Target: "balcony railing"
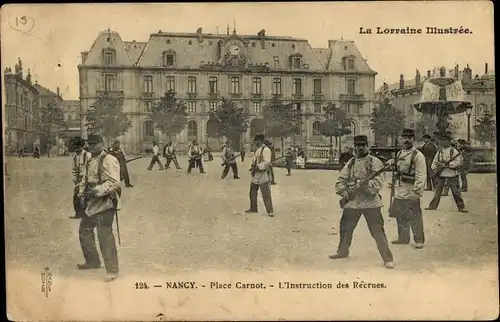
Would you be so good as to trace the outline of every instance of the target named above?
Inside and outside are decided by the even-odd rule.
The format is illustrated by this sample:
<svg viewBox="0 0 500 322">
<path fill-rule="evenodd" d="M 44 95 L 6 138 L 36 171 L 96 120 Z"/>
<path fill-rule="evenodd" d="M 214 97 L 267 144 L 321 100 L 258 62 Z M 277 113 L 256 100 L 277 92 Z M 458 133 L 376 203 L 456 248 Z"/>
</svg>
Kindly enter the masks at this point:
<svg viewBox="0 0 500 322">
<path fill-rule="evenodd" d="M 186 93 L 186 94 L 188 98 L 189 99 L 193 99 L 197 98 L 198 93 Z"/>
<path fill-rule="evenodd" d="M 152 98 L 153 94 L 153 92 L 143 92 L 142 95 L 143 98 Z"/>
<path fill-rule="evenodd" d="M 340 100 L 345 101 L 364 101 L 364 95 L 362 94 L 341 94 L 340 96 Z"/>
<path fill-rule="evenodd" d="M 261 100 L 263 96 L 261 93 L 253 93 L 251 94 L 252 98 L 252 99 L 257 100 Z"/>
<path fill-rule="evenodd" d="M 242 97 L 242 93 L 229 93 L 229 95 L 233 98 L 240 98 Z"/>
<path fill-rule="evenodd" d="M 318 101 L 323 99 L 323 94 L 313 94 L 313 100 L 318 100 Z"/>
<path fill-rule="evenodd" d="M 273 98 L 281 99 L 283 96 L 283 94 L 279 93 L 281 94 L 274 93 L 272 94 Z"/>
<path fill-rule="evenodd" d="M 296 99 L 301 99 L 305 96 L 302 94 L 293 94 L 293 98 Z"/>
<path fill-rule="evenodd" d="M 123 97 L 124 95 L 123 91 L 113 90 L 102 90 L 96 92 L 97 97 L 109 96 L 114 97 Z"/>
<path fill-rule="evenodd" d="M 208 94 L 209 98 L 212 99 L 218 99 L 220 94 L 217 92 L 211 92 L 209 93 Z"/>
</svg>

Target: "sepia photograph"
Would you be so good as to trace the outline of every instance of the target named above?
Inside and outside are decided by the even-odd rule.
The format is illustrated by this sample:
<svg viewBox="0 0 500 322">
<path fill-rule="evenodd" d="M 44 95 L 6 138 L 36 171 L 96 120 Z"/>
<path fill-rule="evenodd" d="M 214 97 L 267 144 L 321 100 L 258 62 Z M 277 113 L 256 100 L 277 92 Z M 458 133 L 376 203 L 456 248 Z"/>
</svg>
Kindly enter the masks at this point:
<svg viewBox="0 0 500 322">
<path fill-rule="evenodd" d="M 7 4 L 1 7 L 1 41 L 4 221 L 7 319 L 14 321 L 99 321 L 440 320 L 491 320 L 499 317 L 497 172 L 496 165 L 496 113 L 493 3 L 488 1 L 347 1 L 343 2 L 151 3 Z"/>
</svg>

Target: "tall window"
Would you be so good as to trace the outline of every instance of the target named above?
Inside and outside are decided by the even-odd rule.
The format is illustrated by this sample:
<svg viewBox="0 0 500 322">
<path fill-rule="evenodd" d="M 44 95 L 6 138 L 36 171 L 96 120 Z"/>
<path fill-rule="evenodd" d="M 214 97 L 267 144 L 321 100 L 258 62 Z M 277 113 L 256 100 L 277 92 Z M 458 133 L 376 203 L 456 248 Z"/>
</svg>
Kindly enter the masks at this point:
<svg viewBox="0 0 500 322">
<path fill-rule="evenodd" d="M 188 122 L 188 137 L 191 138 L 196 138 L 197 136 L 197 122 L 192 120 Z"/>
<path fill-rule="evenodd" d="M 209 107 L 210 111 L 215 111 L 217 109 L 217 105 L 218 106 L 216 101 L 212 101 L 210 102 L 209 103 Z"/>
<path fill-rule="evenodd" d="M 356 136 L 357 134 L 356 128 L 356 124 L 353 122 L 350 123 L 351 134 L 352 136 Z"/>
<path fill-rule="evenodd" d="M 347 94 L 352 95 L 354 95 L 356 92 L 356 79 L 347 79 L 346 81 L 347 85 L 346 83 L 347 90 Z"/>
<path fill-rule="evenodd" d="M 347 65 L 348 69 L 354 69 L 355 67 L 355 62 L 353 58 L 349 58 L 347 61 Z"/>
<path fill-rule="evenodd" d="M 278 56 L 274 56 L 273 59 L 274 64 L 274 68 L 279 68 L 280 66 L 279 58 Z"/>
<path fill-rule="evenodd" d="M 254 77 L 253 80 L 253 94 L 261 94 L 261 78 L 259 77 Z"/>
<path fill-rule="evenodd" d="M 153 77 L 150 75 L 145 75 L 143 81 L 143 92 L 146 93 L 152 93 L 153 91 Z"/>
<path fill-rule="evenodd" d="M 274 78 L 273 79 L 273 94 L 282 94 L 281 78 L 276 77 Z"/>
<path fill-rule="evenodd" d="M 174 64 L 174 54 L 172 53 L 165 53 L 163 57 L 163 65 L 166 66 L 173 66 Z"/>
<path fill-rule="evenodd" d="M 314 103 L 314 113 L 321 113 L 322 108 L 321 107 L 321 103 Z"/>
<path fill-rule="evenodd" d="M 301 58 L 299 57 L 294 57 L 292 60 L 292 68 L 299 69 L 301 66 Z"/>
<path fill-rule="evenodd" d="M 197 93 L 197 89 L 196 78 L 195 76 L 189 76 L 188 79 L 188 93 Z"/>
<path fill-rule="evenodd" d="M 260 113 L 261 111 L 261 102 L 253 102 L 253 107 L 254 113 Z"/>
<path fill-rule="evenodd" d="M 238 77 L 231 77 L 231 81 L 230 79 L 231 85 L 231 93 L 234 94 L 239 94 L 240 92 L 240 78 Z"/>
<path fill-rule="evenodd" d="M 300 78 L 295 78 L 293 82 L 294 84 L 294 90 L 293 94 L 302 94 L 302 83 Z"/>
<path fill-rule="evenodd" d="M 319 121 L 315 121 L 313 124 L 312 135 L 314 136 L 318 136 L 322 135 L 320 133 L 320 123 Z"/>
<path fill-rule="evenodd" d="M 314 95 L 321 95 L 322 91 L 322 80 L 320 79 L 314 79 L 314 87 L 313 91 Z"/>
<path fill-rule="evenodd" d="M 104 77 L 104 83 L 105 91 L 111 91 L 115 90 L 115 85 L 116 75 L 112 74 L 105 74 Z"/>
<path fill-rule="evenodd" d="M 168 92 L 170 91 L 175 92 L 175 76 L 166 76 L 166 91 Z"/>
<path fill-rule="evenodd" d="M 209 87 L 210 93 L 218 93 L 218 81 L 217 77 L 213 76 L 209 77 Z"/>
<path fill-rule="evenodd" d="M 105 65 L 113 65 L 115 61 L 115 52 L 112 50 L 105 50 L 103 53 L 103 61 Z"/>
<path fill-rule="evenodd" d="M 148 101 L 150 100 L 146 101 L 145 102 L 145 109 L 147 112 L 151 112 L 152 110 L 152 101 Z"/>
<path fill-rule="evenodd" d="M 189 101 L 188 104 L 188 112 L 191 113 L 195 113 L 196 111 L 196 102 L 194 101 Z"/>
<path fill-rule="evenodd" d="M 144 123 L 143 132 L 144 136 L 154 136 L 153 122 L 151 121 L 147 121 L 145 122 Z"/>
</svg>

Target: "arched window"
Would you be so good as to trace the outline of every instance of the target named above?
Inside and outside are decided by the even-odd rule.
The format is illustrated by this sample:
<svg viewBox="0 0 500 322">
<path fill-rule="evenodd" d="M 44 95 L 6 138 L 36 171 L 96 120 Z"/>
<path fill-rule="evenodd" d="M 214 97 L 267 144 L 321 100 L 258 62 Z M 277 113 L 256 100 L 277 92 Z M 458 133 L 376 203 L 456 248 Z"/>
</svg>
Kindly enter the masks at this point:
<svg viewBox="0 0 500 322">
<path fill-rule="evenodd" d="M 197 122 L 193 120 L 188 122 L 188 136 L 190 139 L 195 138 L 193 139 L 197 138 Z"/>
<path fill-rule="evenodd" d="M 153 123 L 152 121 L 145 121 L 144 123 L 143 130 L 144 136 L 154 136 L 154 132 Z"/>
<path fill-rule="evenodd" d="M 313 136 L 319 136 L 321 135 L 320 130 L 320 124 L 322 124 L 318 121 L 316 121 L 313 123 L 313 127 L 312 132 Z"/>
</svg>

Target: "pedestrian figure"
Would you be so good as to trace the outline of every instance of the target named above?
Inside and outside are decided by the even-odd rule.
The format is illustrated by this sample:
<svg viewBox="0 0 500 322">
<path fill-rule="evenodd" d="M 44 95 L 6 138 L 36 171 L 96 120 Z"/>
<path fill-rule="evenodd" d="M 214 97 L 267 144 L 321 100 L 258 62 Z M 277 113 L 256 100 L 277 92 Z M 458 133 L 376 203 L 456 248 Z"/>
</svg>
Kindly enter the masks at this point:
<svg viewBox="0 0 500 322">
<path fill-rule="evenodd" d="M 96 269 L 101 267 L 99 255 L 96 247 L 94 229 L 97 229 L 99 243 L 107 274 L 106 281 L 113 281 L 118 275 L 119 270 L 116 244 L 112 226 L 119 202 L 121 194 L 120 183 L 120 165 L 117 159 L 113 156 L 105 152 L 103 148 L 103 141 L 101 136 L 90 134 L 87 141 L 92 156 L 85 166 L 84 179 L 80 182 L 79 189 L 79 197 L 81 198 L 84 208 L 84 215 L 80 223 L 79 232 L 79 239 L 85 261 L 85 263 L 77 265 L 78 269 Z"/>
<path fill-rule="evenodd" d="M 40 159 L 40 152 L 38 147 L 35 147 L 33 155 L 33 158 L 36 159 L 36 158 Z"/>
<path fill-rule="evenodd" d="M 166 146 L 164 148 L 163 154 L 166 159 L 165 168 L 166 169 L 168 169 L 170 167 L 170 163 L 173 161 L 176 168 L 177 169 L 181 169 L 178 163 L 176 156 L 176 152 L 173 146 L 172 147 L 172 142 L 168 142 Z"/>
<path fill-rule="evenodd" d="M 415 243 L 415 248 L 419 249 L 423 247 L 425 240 L 421 204 L 420 198 L 422 198 L 427 176 L 427 167 L 425 157 L 414 145 L 415 141 L 415 133 L 413 129 L 404 129 L 402 135 L 403 149 L 396 154 L 396 166 L 395 194 L 395 198 L 389 211 L 389 217 L 397 219 L 398 239 L 393 241 L 392 244 L 409 244 L 410 240 L 410 227 L 412 231 Z"/>
<path fill-rule="evenodd" d="M 75 150 L 75 154 L 73 155 L 72 178 L 74 184 L 73 197 L 73 206 L 75 214 L 69 218 L 74 219 L 78 219 L 84 216 L 84 209 L 80 199 L 78 195 L 80 187 L 79 188 L 80 183 L 83 179 L 87 162 L 92 158 L 90 153 L 83 149 L 84 143 L 85 145 L 85 140 L 80 137 L 78 137 L 73 140 L 73 147 Z"/>
<path fill-rule="evenodd" d="M 268 167 L 269 177 L 271 186 L 272 185 L 276 185 L 274 172 L 273 170 L 273 166 L 272 161 L 273 163 L 276 159 L 275 149 L 274 148 L 272 142 L 266 139 L 264 143 L 270 150 L 271 152 L 271 163 Z"/>
<path fill-rule="evenodd" d="M 434 187 L 431 168 L 432 162 L 436 153 L 438 149 L 435 143 L 431 141 L 431 136 L 427 134 L 423 135 L 424 144 L 420 149 L 420 150 L 423 154 L 426 160 L 427 174 L 426 182 L 426 186 L 425 190 L 428 191 L 432 191 Z"/>
<path fill-rule="evenodd" d="M 269 174 L 268 168 L 271 164 L 271 159 L 272 153 L 270 148 L 264 143 L 265 137 L 259 134 L 254 137 L 254 144 L 256 148 L 250 170 L 252 178 L 250 186 L 249 196 L 250 198 L 250 208 L 244 212 L 249 213 L 257 213 L 258 211 L 257 196 L 259 188 L 260 189 L 268 217 L 274 217 L 273 205 L 272 201 Z"/>
<path fill-rule="evenodd" d="M 192 168 L 197 167 L 198 167 L 201 174 L 205 174 L 202 161 L 202 150 L 200 146 L 198 144 L 197 140 L 193 140 L 191 145 L 189 147 L 188 154 L 189 160 L 189 164 L 187 172 L 189 175 L 191 172 Z"/>
<path fill-rule="evenodd" d="M 289 148 L 287 148 L 285 160 L 287 172 L 287 176 L 291 176 L 291 170 L 293 165 L 294 155 L 292 150 L 289 146 Z"/>
<path fill-rule="evenodd" d="M 240 154 L 242 164 L 243 163 L 245 158 L 246 150 L 245 152 L 245 148 L 244 145 L 241 149 Z"/>
<path fill-rule="evenodd" d="M 328 256 L 332 259 L 348 258 L 354 231 L 361 216 L 364 215 L 366 221 L 371 234 L 376 241 L 377 247 L 386 268 L 394 268 L 393 256 L 388 244 L 384 228 L 384 222 L 381 211 L 383 204 L 379 192 L 383 185 L 383 176 L 380 174 L 361 187 L 358 193 L 350 198 L 351 200 L 345 205 L 340 223 L 340 240 L 336 254 Z M 359 135 L 354 137 L 354 142 L 356 150 L 356 156 L 349 160 L 346 165 L 342 169 L 335 185 L 336 193 L 344 198 L 351 194 L 350 189 L 357 185 L 358 181 L 368 177 L 370 174 L 381 170 L 384 166 L 380 160 L 370 155 L 368 149 L 368 138 L 364 135 Z"/>
<path fill-rule="evenodd" d="M 450 134 L 446 133 L 439 136 L 441 148 L 439 149 L 435 156 L 431 166 L 436 183 L 434 196 L 426 210 L 436 210 L 439 205 L 445 183 L 448 182 L 452 191 L 453 196 L 459 212 L 467 212 L 465 205 L 460 192 L 459 185 L 459 174 L 458 170 L 462 164 L 463 160 L 459 151 L 451 146 L 451 141 L 452 139 Z"/>
<path fill-rule="evenodd" d="M 155 163 L 158 164 L 159 168 L 159 170 L 163 170 L 164 169 L 163 166 L 160 161 L 159 156 L 159 147 L 156 142 L 155 140 L 153 143 L 153 154 L 149 167 L 148 166 L 147 170 L 151 171 Z"/>
<path fill-rule="evenodd" d="M 222 153 L 222 158 L 225 165 L 221 177 L 221 179 L 225 179 L 228 173 L 230 168 L 232 169 L 234 179 L 240 179 L 238 176 L 238 169 L 235 155 L 234 151 L 231 146 L 231 144 L 228 140 L 225 145 L 224 149 Z"/>
<path fill-rule="evenodd" d="M 121 181 L 125 181 L 125 186 L 128 187 L 133 187 L 133 186 L 130 182 L 130 178 L 128 169 L 127 164 L 127 160 L 126 156 L 124 152 L 120 147 L 120 143 L 118 140 L 114 141 L 113 145 L 109 150 L 109 154 L 113 155 L 119 161 L 120 167 L 120 179 Z"/>
</svg>

